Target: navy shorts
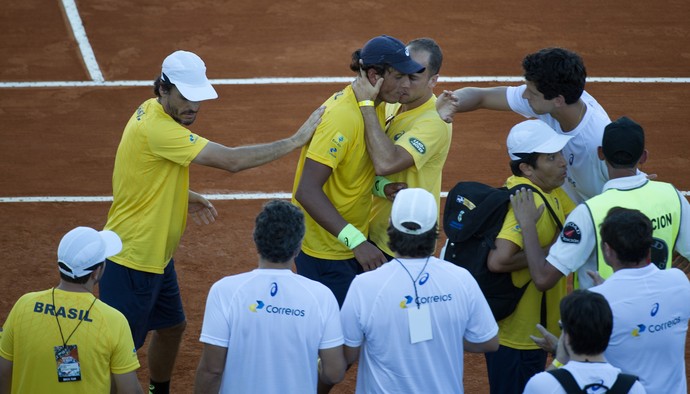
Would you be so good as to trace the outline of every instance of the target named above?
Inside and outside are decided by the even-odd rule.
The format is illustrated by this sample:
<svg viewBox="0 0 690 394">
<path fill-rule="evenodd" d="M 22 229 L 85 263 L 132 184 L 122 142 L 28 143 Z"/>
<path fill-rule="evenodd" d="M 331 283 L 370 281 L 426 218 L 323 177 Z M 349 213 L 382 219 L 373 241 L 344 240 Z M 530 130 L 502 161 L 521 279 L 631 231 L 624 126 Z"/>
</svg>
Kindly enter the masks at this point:
<svg viewBox="0 0 690 394">
<path fill-rule="evenodd" d="M 155 274 L 132 269 L 107 260 L 105 272 L 99 283 L 99 297 L 102 301 L 120 311 L 127 318 L 133 337 L 135 346 L 138 350 L 144 344 L 148 331 L 172 327 L 185 321 L 185 317 L 173 260 L 172 258 L 162 274 Z"/>
<path fill-rule="evenodd" d="M 310 279 L 314 280 L 323 284 L 333 292 L 341 308 L 350 285 L 355 276 L 363 272 L 362 268 L 355 258 L 344 260 L 326 260 L 310 256 L 301 251 L 295 259 L 297 273 Z"/>
<path fill-rule="evenodd" d="M 500 345 L 498 351 L 485 353 L 490 390 L 490 394 L 520 394 L 523 392 L 527 382 L 531 377 L 540 372 L 544 371 L 547 358 L 547 353 L 541 349 L 529 350 L 519 350 Z"/>
</svg>

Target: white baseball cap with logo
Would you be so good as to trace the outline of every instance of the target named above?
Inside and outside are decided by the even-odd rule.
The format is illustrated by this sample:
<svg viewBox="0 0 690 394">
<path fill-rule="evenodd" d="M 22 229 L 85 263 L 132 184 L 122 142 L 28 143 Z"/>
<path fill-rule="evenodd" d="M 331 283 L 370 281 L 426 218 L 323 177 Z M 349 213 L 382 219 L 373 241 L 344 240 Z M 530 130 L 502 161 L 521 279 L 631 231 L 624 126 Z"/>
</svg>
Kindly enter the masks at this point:
<svg viewBox="0 0 690 394">
<path fill-rule="evenodd" d="M 72 278 L 79 278 L 88 275 L 92 272 L 94 266 L 102 262 L 107 258 L 117 254 L 122 250 L 122 242 L 118 235 L 114 232 L 108 230 L 98 231 L 88 227 L 77 227 L 65 234 L 60 242 L 57 253 L 58 257 L 58 263 L 60 272 Z"/>
<path fill-rule="evenodd" d="M 162 65 L 162 79 L 167 82 L 174 84 L 182 95 L 189 101 L 199 101 L 215 99 L 219 96 L 206 76 L 206 66 L 202 59 L 197 55 L 191 52 L 178 50 L 165 58 Z"/>
<path fill-rule="evenodd" d="M 428 232 L 436 226 L 438 215 L 437 203 L 435 198 L 431 193 L 424 189 L 418 188 L 409 188 L 398 191 L 393 203 L 391 213 L 391 222 L 394 228 L 406 234 L 418 235 Z M 414 224 L 420 228 L 412 229 L 405 225 L 407 223 Z"/>
<path fill-rule="evenodd" d="M 558 133 L 547 124 L 540 120 L 533 119 L 521 122 L 512 127 L 507 138 L 507 146 L 509 155 L 511 160 L 521 160 L 520 155 L 525 155 L 533 153 L 540 153 L 549 154 L 561 151 L 572 137 Z"/>
</svg>

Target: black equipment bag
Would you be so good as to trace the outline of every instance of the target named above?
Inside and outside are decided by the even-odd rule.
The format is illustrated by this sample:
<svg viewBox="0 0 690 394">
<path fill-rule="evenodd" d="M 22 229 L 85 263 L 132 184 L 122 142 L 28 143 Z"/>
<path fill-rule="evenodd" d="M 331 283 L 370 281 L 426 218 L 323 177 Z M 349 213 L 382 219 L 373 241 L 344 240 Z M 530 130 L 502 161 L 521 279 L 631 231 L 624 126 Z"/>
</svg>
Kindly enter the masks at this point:
<svg viewBox="0 0 690 394">
<path fill-rule="evenodd" d="M 468 270 L 477 281 L 497 321 L 504 319 L 514 311 L 529 283 L 521 287 L 514 287 L 510 273 L 491 273 L 487 266 L 487 258 L 490 250 L 495 249 L 495 240 L 503 225 L 504 220 L 510 206 L 510 195 L 522 188 L 529 189 L 541 196 L 545 205 L 561 230 L 563 226 L 544 196 L 532 186 L 525 184 L 517 185 L 509 189 L 505 187 L 498 188 L 478 182 L 467 181 L 458 183 L 449 191 L 444 208 L 443 227 L 448 240 L 445 252 L 442 258 Z M 542 309 L 545 313 L 545 302 L 542 296 Z"/>
</svg>

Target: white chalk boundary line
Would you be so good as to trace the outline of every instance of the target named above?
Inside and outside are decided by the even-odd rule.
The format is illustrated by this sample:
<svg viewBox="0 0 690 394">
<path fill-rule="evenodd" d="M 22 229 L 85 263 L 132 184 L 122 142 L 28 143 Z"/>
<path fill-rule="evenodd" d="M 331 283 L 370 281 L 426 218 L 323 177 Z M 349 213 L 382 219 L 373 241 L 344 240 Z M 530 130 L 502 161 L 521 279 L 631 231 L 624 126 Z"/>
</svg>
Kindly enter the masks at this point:
<svg viewBox="0 0 690 394">
<path fill-rule="evenodd" d="M 94 87 L 150 86 L 153 82 L 149 80 L 142 81 L 138 80 L 105 81 L 89 41 L 76 5 L 75 0 L 62 0 L 61 2 L 69 21 L 75 39 L 78 43 L 84 63 L 91 77 L 91 81 L 51 81 L 29 82 L 0 82 L 0 88 L 37 88 Z M 211 83 L 217 85 L 259 85 L 282 84 L 307 84 L 346 83 L 352 81 L 354 77 L 314 77 L 304 78 L 282 77 L 266 77 L 262 78 L 222 79 L 212 79 Z M 587 82 L 622 83 L 690 83 L 690 78 L 679 78 L 657 77 L 644 78 L 612 77 L 589 77 Z M 517 83 L 524 81 L 522 76 L 467 76 L 465 77 L 440 77 L 439 82 L 474 83 L 482 82 Z"/>
<path fill-rule="evenodd" d="M 93 63 L 89 68 L 89 72 L 97 72 L 99 76 L 91 81 L 43 81 L 21 82 L 0 82 L 0 88 L 62 88 L 73 87 L 77 88 L 84 87 L 125 87 L 152 86 L 153 80 L 132 80 L 104 81 L 94 57 L 90 63 L 84 56 L 86 64 Z M 289 77 L 265 77 L 259 78 L 217 79 L 210 79 L 211 83 L 215 85 L 261 85 L 284 84 L 323 84 L 348 83 L 352 81 L 354 77 L 303 77 L 299 78 Z M 587 77 L 587 83 L 637 83 L 646 84 L 653 83 L 686 84 L 690 83 L 690 78 L 650 77 L 641 78 L 618 77 Z M 439 77 L 439 82 L 468 83 L 497 82 L 502 83 L 519 83 L 525 80 L 520 76 L 476 76 L 454 77 Z"/>
<path fill-rule="evenodd" d="M 103 82 L 104 78 L 96 60 L 93 50 L 90 44 L 76 5 L 75 0 L 62 0 L 61 2 L 71 27 L 74 37 L 77 42 L 85 65 L 88 71 L 92 81 L 99 82 Z"/>
<path fill-rule="evenodd" d="M 28 196 L 26 197 L 0 197 L 0 203 L 57 203 L 80 202 L 113 202 L 113 196 Z M 259 200 L 282 199 L 291 199 L 291 193 L 280 192 L 276 193 L 257 193 L 210 194 L 203 194 L 209 200 L 220 200 L 224 201 L 231 200 Z M 690 191 L 681 191 L 681 194 L 690 198 Z M 448 192 L 441 192 L 441 198 L 447 197 Z"/>
<path fill-rule="evenodd" d="M 76 87 L 110 87 L 149 86 L 153 83 L 149 80 L 143 81 L 132 80 L 114 81 L 105 81 L 86 33 L 74 0 L 61 0 L 75 39 L 78 43 L 83 60 L 92 81 L 53 81 L 31 82 L 0 82 L 0 88 L 53 88 Z M 212 79 L 211 83 L 217 85 L 259 85 L 282 84 L 312 84 L 345 83 L 352 81 L 351 77 L 268 78 L 220 79 Z M 12 203 L 96 202 L 109 202 L 113 201 L 113 196 L 34 196 L 30 197 L 0 197 L 0 203 Z M 690 83 L 690 78 L 665 78 L 589 77 L 587 82 L 618 83 Z M 287 199 L 291 198 L 291 193 L 239 193 L 235 194 L 209 194 L 204 196 L 210 200 L 220 200 Z M 439 82 L 461 82 L 465 83 L 488 82 L 522 82 L 524 77 L 504 76 L 468 76 L 466 77 L 440 77 Z M 683 196 L 690 196 L 690 192 L 682 191 Z M 441 197 L 445 198 L 448 192 L 442 192 Z"/>
</svg>

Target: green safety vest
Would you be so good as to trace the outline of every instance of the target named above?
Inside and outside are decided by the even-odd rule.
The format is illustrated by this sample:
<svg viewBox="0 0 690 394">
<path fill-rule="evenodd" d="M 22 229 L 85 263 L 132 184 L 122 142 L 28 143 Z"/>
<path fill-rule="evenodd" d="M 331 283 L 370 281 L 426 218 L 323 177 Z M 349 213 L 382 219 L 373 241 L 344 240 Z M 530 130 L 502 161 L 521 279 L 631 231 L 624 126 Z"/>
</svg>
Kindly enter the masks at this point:
<svg viewBox="0 0 690 394">
<path fill-rule="evenodd" d="M 597 266 L 599 274 L 606 280 L 613 272 L 612 268 L 605 262 L 601 246 L 602 241 L 599 229 L 610 209 L 614 207 L 621 207 L 640 210 L 652 221 L 654 242 L 652 246 L 651 262 L 661 269 L 667 269 L 671 267 L 673 253 L 680 228 L 681 214 L 681 203 L 679 195 L 674 186 L 668 183 L 652 181 L 648 181 L 642 186 L 629 190 L 610 189 L 584 202 L 590 212 L 594 225 L 596 240 Z"/>
</svg>

